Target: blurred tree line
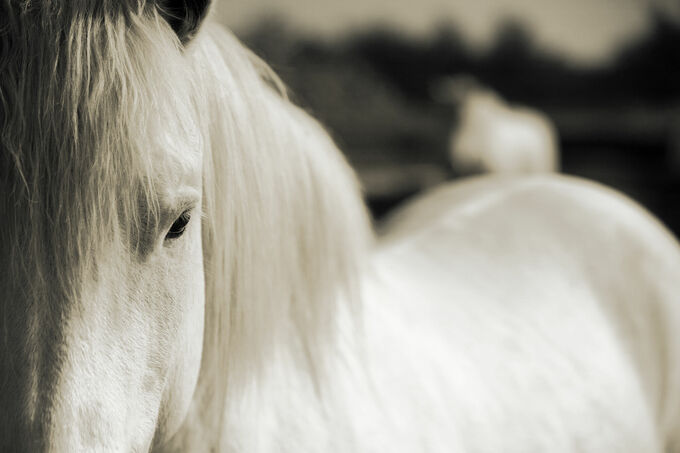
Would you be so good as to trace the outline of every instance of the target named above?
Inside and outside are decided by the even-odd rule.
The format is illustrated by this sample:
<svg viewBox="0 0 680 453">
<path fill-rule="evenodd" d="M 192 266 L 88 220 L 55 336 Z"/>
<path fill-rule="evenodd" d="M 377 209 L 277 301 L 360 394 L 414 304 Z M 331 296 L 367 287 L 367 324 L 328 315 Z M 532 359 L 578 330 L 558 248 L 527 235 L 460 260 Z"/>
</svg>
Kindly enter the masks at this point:
<svg viewBox="0 0 680 453">
<path fill-rule="evenodd" d="M 461 73 L 472 75 L 484 84 L 493 87 L 509 98 L 536 105 L 570 105 L 574 103 L 591 102 L 615 104 L 637 102 L 662 104 L 680 99 L 680 25 L 660 12 L 652 12 L 652 27 L 649 33 L 623 47 L 609 65 L 589 68 L 574 66 L 567 61 L 538 47 L 529 31 L 520 21 L 509 18 L 500 26 L 493 45 L 485 52 L 472 50 L 453 24 L 442 24 L 428 37 L 416 39 L 390 29 L 379 28 L 350 35 L 339 41 L 324 41 L 297 33 L 276 18 L 268 18 L 241 38 L 278 70 L 295 92 L 304 87 L 295 85 L 305 76 L 298 74 L 305 70 L 335 69 L 341 79 L 343 69 L 352 68 L 356 77 L 366 77 L 368 85 L 376 76 L 411 100 L 428 102 L 432 82 L 443 76 Z"/>
<path fill-rule="evenodd" d="M 442 24 L 428 37 L 414 38 L 390 29 L 378 28 L 349 35 L 342 39 L 325 41 L 299 33 L 274 17 L 266 20 L 240 37 L 273 67 L 291 89 L 294 98 L 327 124 L 349 151 L 388 147 L 392 153 L 417 148 L 424 152 L 443 148 L 455 114 L 449 106 L 438 105 L 432 95 L 433 86 L 444 77 L 459 74 L 471 75 L 483 85 L 489 86 L 511 101 L 530 105 L 546 110 L 577 108 L 586 109 L 644 106 L 648 109 L 675 108 L 680 102 L 680 25 L 658 12 L 652 14 L 652 27 L 649 33 L 623 47 L 609 64 L 596 67 L 579 67 L 539 47 L 528 29 L 518 20 L 509 19 L 499 28 L 493 45 L 485 52 L 473 51 L 453 24 Z"/>
<path fill-rule="evenodd" d="M 648 33 L 627 43 L 607 62 L 598 66 L 579 66 L 539 46 L 529 30 L 518 20 L 508 19 L 499 29 L 492 45 L 483 53 L 470 47 L 460 32 L 452 24 L 440 24 L 429 36 L 416 38 L 385 28 L 366 29 L 332 41 L 302 34 L 276 18 L 269 18 L 239 37 L 270 64 L 290 88 L 292 98 L 324 123 L 360 173 L 371 168 L 386 168 L 396 163 L 407 169 L 427 165 L 446 171 L 448 138 L 457 121 L 457 107 L 433 95 L 438 82 L 447 77 L 465 75 L 495 90 L 511 102 L 533 106 L 546 112 L 556 124 L 559 133 L 564 171 L 598 180 L 622 190 L 645 204 L 680 232 L 680 125 L 680 25 L 659 12 L 652 12 L 652 25 Z M 417 180 L 410 173 L 405 176 L 394 175 L 396 181 Z M 371 197 L 370 177 L 366 177 L 367 193 Z"/>
</svg>

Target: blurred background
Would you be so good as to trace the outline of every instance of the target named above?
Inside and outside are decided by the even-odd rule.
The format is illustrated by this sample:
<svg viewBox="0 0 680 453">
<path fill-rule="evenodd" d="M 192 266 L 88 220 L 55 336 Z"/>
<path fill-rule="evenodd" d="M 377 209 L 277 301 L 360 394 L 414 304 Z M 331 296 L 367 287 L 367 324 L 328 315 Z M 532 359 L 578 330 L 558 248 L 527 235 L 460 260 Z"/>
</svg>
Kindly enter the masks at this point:
<svg viewBox="0 0 680 453">
<path fill-rule="evenodd" d="M 217 5 L 217 17 L 272 66 L 290 88 L 292 99 L 324 123 L 360 175 L 372 213 L 378 220 L 403 199 L 446 180 L 484 171 L 517 172 L 559 171 L 593 179 L 621 190 L 647 207 L 680 236 L 680 3 L 676 0 L 423 0 L 225 0 Z"/>
</svg>

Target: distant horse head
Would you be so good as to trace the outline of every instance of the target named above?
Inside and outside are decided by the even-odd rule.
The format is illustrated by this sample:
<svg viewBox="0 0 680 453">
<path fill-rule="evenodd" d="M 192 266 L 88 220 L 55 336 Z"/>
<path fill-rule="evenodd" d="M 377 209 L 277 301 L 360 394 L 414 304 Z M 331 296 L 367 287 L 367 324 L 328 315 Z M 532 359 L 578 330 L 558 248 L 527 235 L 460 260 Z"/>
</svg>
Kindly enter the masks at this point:
<svg viewBox="0 0 680 453">
<path fill-rule="evenodd" d="M 197 34 L 208 1 L 1 1 L 0 13 L 0 267 L 0 448 L 37 451 L 145 450 L 172 442 L 185 447 L 218 444 L 225 401 L 246 375 L 255 376 L 267 356 L 282 346 L 312 371 L 316 349 L 330 333 L 326 321 L 349 284 L 365 234 L 364 212 L 350 171 L 319 126 L 271 90 L 258 73 L 258 63 L 231 35 L 216 27 Z M 337 212 L 345 212 L 348 220 L 338 219 Z"/>
</svg>

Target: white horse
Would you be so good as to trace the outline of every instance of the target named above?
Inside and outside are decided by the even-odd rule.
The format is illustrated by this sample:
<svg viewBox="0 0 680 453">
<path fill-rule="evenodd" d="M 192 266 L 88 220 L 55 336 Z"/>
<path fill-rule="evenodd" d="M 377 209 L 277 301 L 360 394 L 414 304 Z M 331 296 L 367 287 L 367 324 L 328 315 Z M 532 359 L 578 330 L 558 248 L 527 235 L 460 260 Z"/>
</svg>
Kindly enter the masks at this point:
<svg viewBox="0 0 680 453">
<path fill-rule="evenodd" d="M 352 172 L 321 126 L 262 82 L 265 68 L 229 33 L 210 23 L 198 30 L 206 2 L 3 0 L 0 4 L 0 329 L 0 450 L 7 451 L 437 452 L 661 452 L 677 444 L 680 432 L 680 249 L 674 238 L 646 212 L 618 194 L 585 181 L 547 176 L 522 179 L 479 179 L 444 187 L 412 204 L 394 218 L 392 230 L 376 243 Z"/>
<path fill-rule="evenodd" d="M 459 93 L 460 99 L 459 122 L 451 134 L 449 141 L 449 158 L 453 169 L 465 174 L 480 172 L 489 172 L 515 174 L 554 172 L 559 170 L 559 152 L 555 127 L 546 115 L 534 109 L 509 105 L 493 92 L 478 88 Z"/>
</svg>

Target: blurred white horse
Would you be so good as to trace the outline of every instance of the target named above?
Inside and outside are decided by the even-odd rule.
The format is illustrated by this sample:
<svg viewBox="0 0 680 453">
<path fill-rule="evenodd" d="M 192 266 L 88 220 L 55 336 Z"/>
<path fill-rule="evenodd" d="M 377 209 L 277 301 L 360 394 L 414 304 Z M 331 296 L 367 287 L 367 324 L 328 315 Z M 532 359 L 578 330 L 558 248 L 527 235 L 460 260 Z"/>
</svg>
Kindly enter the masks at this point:
<svg viewBox="0 0 680 453">
<path fill-rule="evenodd" d="M 663 452 L 676 445 L 680 434 L 680 249 L 674 238 L 646 212 L 618 194 L 585 181 L 547 176 L 520 179 L 484 178 L 444 187 L 397 213 L 387 236 L 375 243 L 353 173 L 321 126 L 270 88 L 268 70 L 231 35 L 212 23 L 197 31 L 206 10 L 205 1 L 1 1 L 0 10 L 0 451 L 372 452 Z"/>
<path fill-rule="evenodd" d="M 463 82 L 454 80 L 450 85 L 448 97 L 458 105 L 458 114 L 459 120 L 449 139 L 449 159 L 454 170 L 461 174 L 482 173 L 491 172 L 496 173 L 519 174 L 550 172 L 559 171 L 559 150 L 556 130 L 551 121 L 545 114 L 529 108 L 509 105 L 496 94 L 487 89 L 472 87 Z"/>
</svg>

